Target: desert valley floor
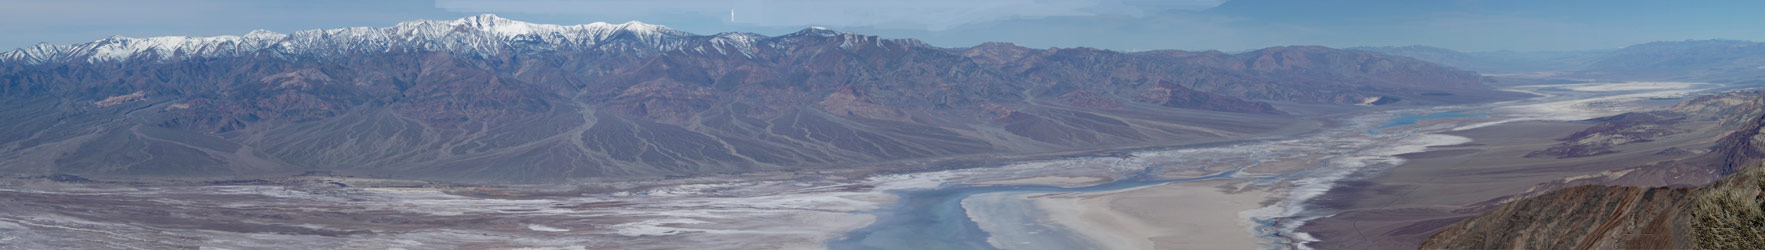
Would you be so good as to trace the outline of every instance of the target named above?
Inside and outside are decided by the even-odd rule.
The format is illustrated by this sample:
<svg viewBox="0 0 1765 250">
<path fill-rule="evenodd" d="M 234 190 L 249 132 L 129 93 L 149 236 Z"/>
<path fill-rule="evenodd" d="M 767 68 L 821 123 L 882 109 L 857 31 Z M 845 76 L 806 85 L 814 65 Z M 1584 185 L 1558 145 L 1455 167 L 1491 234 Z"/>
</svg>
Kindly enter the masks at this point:
<svg viewBox="0 0 1765 250">
<path fill-rule="evenodd" d="M 1133 249 L 1179 247 L 1197 249 L 1290 248 L 1374 249 L 1411 248 L 1468 213 L 1456 209 L 1527 191 L 1539 183 L 1597 173 L 1631 165 L 1605 163 L 1671 160 L 1661 149 L 1708 146 L 1712 131 L 1700 131 L 1625 147 L 1623 153 L 1570 160 L 1519 157 L 1555 144 L 1557 139 L 1592 125 L 1586 119 L 1665 107 L 1685 97 L 1737 88 L 1709 83 L 1633 82 L 1624 83 L 1505 86 L 1506 90 L 1539 94 L 1543 97 L 1500 103 L 1372 111 L 1337 117 L 1319 117 L 1294 125 L 1291 133 L 1185 145 L 1016 158 L 1002 162 L 946 170 L 897 172 L 863 169 L 711 176 L 650 181 L 565 185 L 487 186 L 351 177 L 319 173 L 296 177 L 226 182 L 138 183 L 93 181 L 75 176 L 17 176 L 0 181 L 0 226 L 0 249 L 84 248 L 265 248 L 433 249 L 437 248 L 620 249 L 1067 249 L 1090 248 Z"/>
</svg>

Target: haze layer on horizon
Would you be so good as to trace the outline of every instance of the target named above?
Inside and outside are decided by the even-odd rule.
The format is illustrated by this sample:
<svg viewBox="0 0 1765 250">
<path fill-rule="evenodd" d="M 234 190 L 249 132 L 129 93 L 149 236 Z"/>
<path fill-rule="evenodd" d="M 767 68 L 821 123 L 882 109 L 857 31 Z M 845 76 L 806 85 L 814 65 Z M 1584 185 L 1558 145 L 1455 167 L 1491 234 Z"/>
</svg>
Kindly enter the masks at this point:
<svg viewBox="0 0 1765 250">
<path fill-rule="evenodd" d="M 989 41 L 1011 42 L 1030 47 L 1092 47 L 1119 50 L 1181 49 L 1234 51 L 1285 45 L 1321 45 L 1334 47 L 1426 45 L 1469 51 L 1511 50 L 1524 51 L 1606 49 L 1654 41 L 1701 39 L 1765 40 L 1765 30 L 1749 26 L 1765 20 L 1751 11 L 1765 9 L 1765 2 L 1714 0 L 1672 1 L 1615 0 L 1530 1 L 1526 0 L 1170 0 L 906 0 L 884 1 L 777 0 L 689 0 L 667 1 L 593 0 L 421 0 L 358 1 L 188 0 L 154 1 L 96 0 L 42 1 L 0 0 L 0 33 L 0 48 L 22 48 L 42 42 L 68 44 L 87 42 L 114 35 L 135 37 L 240 35 L 259 28 L 286 33 L 300 30 L 349 27 L 383 27 L 415 19 L 450 19 L 486 13 L 529 22 L 559 24 L 640 21 L 700 34 L 737 31 L 775 35 L 813 26 L 894 38 L 914 38 L 942 47 L 965 47 Z"/>
</svg>

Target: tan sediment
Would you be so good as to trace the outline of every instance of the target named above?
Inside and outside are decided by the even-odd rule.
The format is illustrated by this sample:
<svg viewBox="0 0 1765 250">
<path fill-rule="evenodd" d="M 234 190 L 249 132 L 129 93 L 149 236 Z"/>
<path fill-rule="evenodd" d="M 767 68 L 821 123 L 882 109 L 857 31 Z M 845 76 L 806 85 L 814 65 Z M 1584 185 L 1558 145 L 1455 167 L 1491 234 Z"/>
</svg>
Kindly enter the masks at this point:
<svg viewBox="0 0 1765 250">
<path fill-rule="evenodd" d="M 92 103 L 100 107 L 107 107 L 129 102 L 142 100 L 145 99 L 145 93 L 141 91 L 137 91 L 129 94 L 114 96 L 105 99 Z"/>
<path fill-rule="evenodd" d="M 1166 184 L 1115 192 L 1105 193 L 1034 196 L 1036 206 L 1052 221 L 1099 244 L 1106 249 L 1248 249 L 1257 248 L 1258 239 L 1251 233 L 1252 223 L 1239 216 L 1240 212 L 1262 207 L 1261 203 L 1269 199 L 1270 193 L 1260 190 L 1246 190 L 1229 193 L 1220 187 L 1233 184 L 1228 180 Z"/>
</svg>

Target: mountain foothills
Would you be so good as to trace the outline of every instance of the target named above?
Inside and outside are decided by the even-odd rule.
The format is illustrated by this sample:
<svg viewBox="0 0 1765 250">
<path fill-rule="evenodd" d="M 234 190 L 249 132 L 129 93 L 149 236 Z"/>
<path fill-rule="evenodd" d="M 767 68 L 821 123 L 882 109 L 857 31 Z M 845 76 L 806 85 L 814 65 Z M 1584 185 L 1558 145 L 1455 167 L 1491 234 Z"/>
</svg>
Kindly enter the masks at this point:
<svg viewBox="0 0 1765 250">
<path fill-rule="evenodd" d="M 1632 113 L 1609 119 L 1607 123 L 1576 134 L 1603 133 L 1590 131 L 1617 126 L 1636 116 L 1674 116 L 1683 119 L 1707 119 L 1720 128 L 1733 130 L 1702 153 L 1683 160 L 1662 162 L 1604 173 L 1586 178 L 1573 178 L 1541 185 L 1533 192 L 1496 204 L 1486 204 L 1471 208 L 1486 211 L 1463 220 L 1430 237 L 1422 249 L 1747 249 L 1765 244 L 1765 187 L 1765 130 L 1765 92 L 1740 92 L 1700 97 L 1665 112 Z M 1609 138 L 1637 136 L 1639 129 L 1617 129 Z M 1659 124 L 1656 118 L 1646 118 L 1644 123 Z"/>
<path fill-rule="evenodd" d="M 1213 140 L 1266 133 L 1296 124 L 1296 117 L 1354 105 L 1433 105 L 1515 98 L 1521 94 L 1490 90 L 1478 74 L 1405 57 L 1311 46 L 1277 47 L 1242 53 L 1159 51 L 1128 53 L 1086 48 L 1035 49 L 994 42 L 968 48 L 939 48 L 910 39 L 888 39 L 816 28 L 779 36 L 738 33 L 697 35 L 639 22 L 566 26 L 525 23 L 486 15 L 447 21 L 412 21 L 391 27 L 312 30 L 281 34 L 258 30 L 244 36 L 127 38 L 116 37 L 75 45 L 41 45 L 0 54 L 0 130 L 0 168 L 11 173 L 200 178 L 333 171 L 443 180 L 549 182 L 596 178 L 628 178 L 849 166 L 889 161 L 1003 153 L 1049 152 Z"/>
</svg>

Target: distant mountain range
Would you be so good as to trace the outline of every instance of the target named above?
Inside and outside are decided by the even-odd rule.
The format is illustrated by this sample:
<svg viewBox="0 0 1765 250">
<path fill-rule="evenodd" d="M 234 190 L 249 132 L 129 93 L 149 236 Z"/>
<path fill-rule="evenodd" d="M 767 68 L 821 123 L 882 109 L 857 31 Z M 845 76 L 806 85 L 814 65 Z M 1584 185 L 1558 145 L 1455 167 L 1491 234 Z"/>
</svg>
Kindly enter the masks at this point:
<svg viewBox="0 0 1765 250">
<path fill-rule="evenodd" d="M 1085 48 L 1030 49 L 1000 42 L 965 48 L 939 48 L 911 39 L 891 39 L 813 28 L 779 36 L 739 33 L 697 35 L 639 22 L 564 26 L 527 23 L 486 15 L 447 21 L 412 21 L 385 28 L 346 28 L 280 34 L 259 30 L 243 36 L 126 38 L 116 37 L 75 45 L 41 45 L 0 54 L 0 124 L 0 169 L 17 174 L 73 174 L 102 177 L 232 177 L 327 171 L 429 179 L 512 182 L 550 182 L 602 178 L 633 178 L 849 166 L 882 162 L 984 154 L 1066 151 L 1240 137 L 1273 131 L 1294 122 L 1296 116 L 1348 110 L 1355 105 L 1434 105 L 1518 98 L 1519 94 L 1490 90 L 1478 74 L 1411 58 L 1310 46 L 1276 47 L 1242 53 L 1159 51 L 1129 53 Z"/>
<path fill-rule="evenodd" d="M 1765 45 L 1757 42 L 1726 40 L 1702 40 L 1698 41 L 1656 42 L 1631 46 L 1602 55 L 1595 61 L 1590 62 L 1583 73 L 1589 76 L 1613 75 L 1659 79 L 1710 80 L 1753 80 L 1760 77 L 1765 77 Z"/>
<path fill-rule="evenodd" d="M 1425 46 L 1383 47 L 1358 47 L 1349 49 L 1410 57 L 1460 68 L 1486 73 L 1558 72 L 1563 77 L 1608 80 L 1671 80 L 1694 81 L 1746 81 L 1765 76 L 1765 43 L 1730 40 L 1688 40 L 1645 43 L 1614 50 L 1569 51 L 1563 52 L 1465 52 Z"/>
<path fill-rule="evenodd" d="M 1556 71 L 1570 71 L 1579 70 L 1600 54 L 1610 52 L 1609 50 L 1529 52 L 1501 51 L 1466 52 L 1442 48 L 1418 45 L 1406 46 L 1374 47 L 1352 47 L 1346 49 L 1374 52 L 1384 54 L 1410 57 L 1483 73 L 1514 73 Z"/>
</svg>

